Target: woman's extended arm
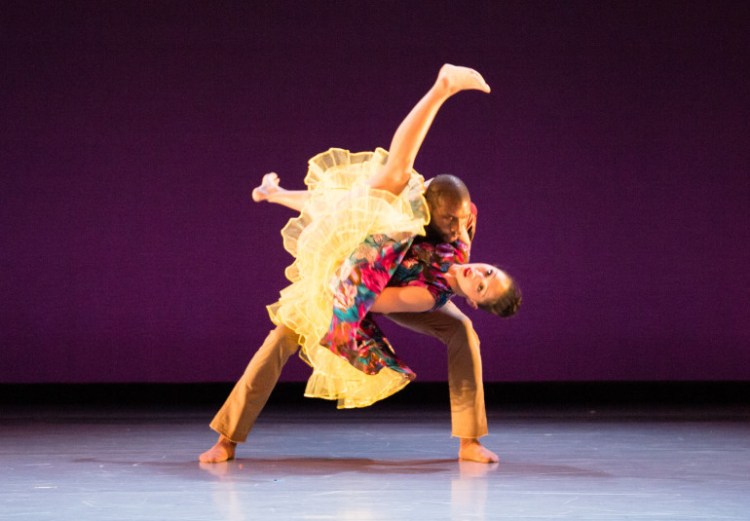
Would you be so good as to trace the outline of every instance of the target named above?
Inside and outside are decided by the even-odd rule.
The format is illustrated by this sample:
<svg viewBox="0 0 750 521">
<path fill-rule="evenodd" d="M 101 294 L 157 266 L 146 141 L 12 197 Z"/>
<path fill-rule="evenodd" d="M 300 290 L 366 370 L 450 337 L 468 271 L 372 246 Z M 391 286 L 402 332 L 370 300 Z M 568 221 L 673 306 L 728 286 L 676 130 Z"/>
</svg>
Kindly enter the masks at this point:
<svg viewBox="0 0 750 521">
<path fill-rule="evenodd" d="M 445 64 L 441 69 L 435 83 L 404 119 L 397 129 L 390 144 L 388 161 L 370 181 L 371 186 L 399 194 L 408 183 L 416 156 L 427 133 L 440 107 L 451 96 L 463 90 L 479 90 L 490 93 L 490 88 L 478 72 L 469 68 Z"/>
<path fill-rule="evenodd" d="M 388 287 L 384 289 L 375 301 L 370 311 L 378 313 L 415 312 L 430 311 L 435 305 L 435 299 L 426 288 L 417 286 L 407 286 L 403 287 Z"/>
</svg>

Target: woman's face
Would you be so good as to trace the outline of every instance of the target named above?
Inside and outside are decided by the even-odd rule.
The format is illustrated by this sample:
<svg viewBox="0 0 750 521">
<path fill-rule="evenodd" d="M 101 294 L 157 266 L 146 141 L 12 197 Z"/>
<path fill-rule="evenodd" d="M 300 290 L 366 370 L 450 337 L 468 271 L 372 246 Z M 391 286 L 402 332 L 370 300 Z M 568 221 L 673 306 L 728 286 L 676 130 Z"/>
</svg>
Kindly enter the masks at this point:
<svg viewBox="0 0 750 521">
<path fill-rule="evenodd" d="M 466 298 L 477 304 L 494 301 L 505 293 L 511 284 L 511 279 L 501 270 L 492 265 L 480 263 L 465 264 L 460 266 L 457 275 L 457 280 L 459 287 Z"/>
</svg>

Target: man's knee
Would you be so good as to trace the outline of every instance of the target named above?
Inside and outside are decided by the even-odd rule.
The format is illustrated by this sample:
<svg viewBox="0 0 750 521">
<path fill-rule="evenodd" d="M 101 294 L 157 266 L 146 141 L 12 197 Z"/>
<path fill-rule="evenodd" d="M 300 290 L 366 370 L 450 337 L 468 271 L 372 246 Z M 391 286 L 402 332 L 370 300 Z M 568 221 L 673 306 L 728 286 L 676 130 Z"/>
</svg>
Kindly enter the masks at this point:
<svg viewBox="0 0 750 521">
<path fill-rule="evenodd" d="M 285 326 L 281 325 L 274 329 L 271 333 L 275 340 L 276 345 L 282 350 L 285 355 L 290 356 L 297 352 L 299 348 L 299 336 L 292 330 Z"/>
<path fill-rule="evenodd" d="M 259 360 L 279 359 L 282 364 L 299 349 L 297 341 L 299 337 L 290 329 L 284 326 L 278 326 L 269 332 L 260 348 L 253 357 Z"/>
<path fill-rule="evenodd" d="M 467 316 L 462 314 L 460 315 L 451 315 L 446 317 L 444 326 L 443 337 L 444 342 L 448 344 L 457 342 L 466 343 L 474 342 L 478 343 L 478 338 L 475 332 L 472 320 Z"/>
</svg>

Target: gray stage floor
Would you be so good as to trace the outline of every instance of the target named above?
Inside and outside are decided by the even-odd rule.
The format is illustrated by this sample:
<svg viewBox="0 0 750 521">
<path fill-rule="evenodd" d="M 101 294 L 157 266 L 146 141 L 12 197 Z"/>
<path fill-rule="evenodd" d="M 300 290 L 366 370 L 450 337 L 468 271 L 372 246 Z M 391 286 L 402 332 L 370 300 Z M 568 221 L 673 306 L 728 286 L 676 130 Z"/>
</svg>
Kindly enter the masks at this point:
<svg viewBox="0 0 750 521">
<path fill-rule="evenodd" d="M 539 410 L 491 411 L 491 435 L 483 440 L 502 457 L 498 466 L 456 462 L 457 442 L 449 437 L 449 416 L 440 408 L 378 408 L 373 411 L 336 411 L 316 406 L 309 408 L 270 407 L 247 443 L 239 448 L 237 461 L 201 466 L 195 458 L 215 440 L 206 425 L 211 409 L 79 409 L 5 408 L 0 415 L 0 520 L 15 520 L 321 520 L 595 520 L 750 520 L 750 414 L 747 409 L 636 411 Z"/>
</svg>

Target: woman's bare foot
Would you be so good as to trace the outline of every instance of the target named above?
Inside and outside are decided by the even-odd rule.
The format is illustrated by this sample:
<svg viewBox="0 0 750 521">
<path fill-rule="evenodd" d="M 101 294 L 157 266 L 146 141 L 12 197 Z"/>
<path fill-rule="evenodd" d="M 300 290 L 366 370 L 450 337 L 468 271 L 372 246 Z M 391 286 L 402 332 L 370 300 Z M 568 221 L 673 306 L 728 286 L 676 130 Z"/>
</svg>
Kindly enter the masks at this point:
<svg viewBox="0 0 750 521">
<path fill-rule="evenodd" d="M 264 201 L 268 199 L 270 195 L 282 190 L 279 185 L 279 178 L 277 174 L 271 171 L 263 176 L 261 185 L 255 188 L 252 192 L 252 197 L 253 201 L 258 202 Z"/>
<path fill-rule="evenodd" d="M 215 445 L 199 456 L 199 461 L 202 463 L 218 463 L 228 461 L 234 459 L 236 444 L 221 434 Z"/>
<path fill-rule="evenodd" d="M 490 88 L 481 75 L 481 74 L 474 70 L 466 67 L 457 66 L 449 64 L 445 64 L 440 70 L 438 77 L 438 83 L 442 84 L 451 95 L 463 90 L 479 90 L 489 94 Z"/>
<path fill-rule="evenodd" d="M 493 452 L 486 448 L 475 438 L 461 438 L 458 456 L 460 461 L 472 461 L 482 463 L 495 463 L 499 462 L 499 457 Z"/>
</svg>

